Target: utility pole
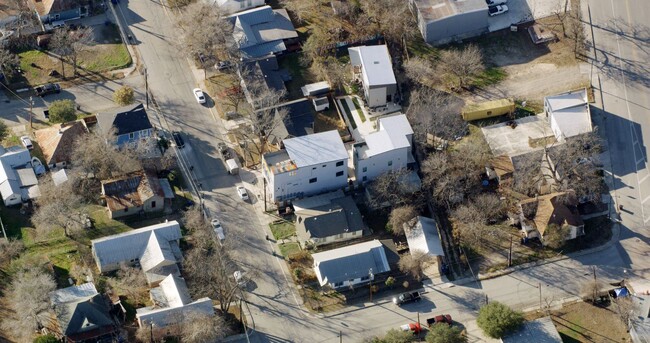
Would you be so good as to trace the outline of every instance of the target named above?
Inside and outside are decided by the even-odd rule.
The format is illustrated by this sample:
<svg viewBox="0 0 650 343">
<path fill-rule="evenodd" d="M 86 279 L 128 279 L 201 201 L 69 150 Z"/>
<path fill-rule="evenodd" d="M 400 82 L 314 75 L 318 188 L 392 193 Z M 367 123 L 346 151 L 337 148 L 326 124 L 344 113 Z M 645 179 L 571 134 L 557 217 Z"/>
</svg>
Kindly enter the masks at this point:
<svg viewBox="0 0 650 343">
<path fill-rule="evenodd" d="M 511 234 L 510 239 L 510 245 L 508 257 L 508 267 L 511 267 L 512 263 L 512 255 L 513 241 L 513 237 Z"/>
<path fill-rule="evenodd" d="M 542 287 L 541 283 L 538 283 L 539 295 L 540 310 L 541 312 L 543 307 L 542 304 Z"/>
<path fill-rule="evenodd" d="M 30 128 L 33 128 L 32 117 L 33 119 L 33 98 L 31 95 L 29 99 L 30 103 Z"/>
<path fill-rule="evenodd" d="M 373 289 L 372 282 L 374 277 L 372 268 L 370 268 L 369 271 L 370 287 L 369 286 L 370 294 L 370 302 L 372 302 L 372 297 Z"/>
<path fill-rule="evenodd" d="M 339 339 L 340 337 L 339 342 L 342 343 L 342 331 L 339 331 Z"/>
<path fill-rule="evenodd" d="M 263 177 L 263 184 L 264 202 L 264 210 L 265 212 L 268 211 L 267 208 L 267 196 L 266 191 L 267 193 L 266 186 L 266 179 L 267 178 Z"/>
<path fill-rule="evenodd" d="M 144 68 L 145 86 L 145 90 L 146 104 L 148 110 L 149 108 L 149 100 L 148 81 L 148 75 L 146 65 Z"/>
</svg>

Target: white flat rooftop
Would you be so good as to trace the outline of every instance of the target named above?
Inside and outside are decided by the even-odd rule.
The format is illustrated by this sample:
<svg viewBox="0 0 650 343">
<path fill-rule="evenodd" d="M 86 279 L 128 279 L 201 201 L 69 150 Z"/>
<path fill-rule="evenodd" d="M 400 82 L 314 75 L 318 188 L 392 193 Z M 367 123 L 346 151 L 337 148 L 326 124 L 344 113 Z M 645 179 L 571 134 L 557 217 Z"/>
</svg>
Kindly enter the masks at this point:
<svg viewBox="0 0 650 343">
<path fill-rule="evenodd" d="M 288 155 L 298 168 L 302 167 L 315 165 L 330 162 L 348 159 L 348 155 L 342 140 L 337 130 L 323 132 L 284 140 L 283 142 Z"/>
<path fill-rule="evenodd" d="M 390 56 L 386 45 L 376 45 L 374 46 L 362 46 L 348 49 L 353 51 L 357 51 L 361 61 L 364 75 L 367 77 L 369 84 L 368 86 L 396 84 L 396 79 L 393 72 Z"/>
</svg>

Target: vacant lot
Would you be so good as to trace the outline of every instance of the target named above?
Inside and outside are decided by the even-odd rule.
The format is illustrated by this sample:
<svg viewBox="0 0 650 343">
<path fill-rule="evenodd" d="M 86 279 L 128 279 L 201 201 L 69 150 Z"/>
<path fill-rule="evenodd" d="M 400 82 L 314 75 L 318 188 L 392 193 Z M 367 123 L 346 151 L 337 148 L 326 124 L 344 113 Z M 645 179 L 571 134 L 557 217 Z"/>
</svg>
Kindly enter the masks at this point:
<svg viewBox="0 0 650 343">
<path fill-rule="evenodd" d="M 102 73 L 117 69 L 124 68 L 131 64 L 131 58 L 126 47 L 122 42 L 116 25 L 107 25 L 94 27 L 95 33 L 95 43 L 80 54 L 78 62 L 78 72 L 81 77 L 89 77 L 98 73 Z M 35 50 L 27 50 L 19 53 L 21 70 L 23 70 L 24 83 L 31 85 L 36 85 L 60 80 L 60 76 L 64 74 L 67 79 L 73 77 L 73 66 L 67 63 L 62 64 L 60 60 L 54 55 L 47 51 Z M 55 70 L 59 75 L 56 77 L 48 75 Z M 65 74 L 62 72 L 65 68 Z"/>
<path fill-rule="evenodd" d="M 288 238 L 296 234 L 296 230 L 294 224 L 283 220 L 279 220 L 269 224 L 269 226 L 272 232 L 274 239 L 279 240 Z"/>
</svg>

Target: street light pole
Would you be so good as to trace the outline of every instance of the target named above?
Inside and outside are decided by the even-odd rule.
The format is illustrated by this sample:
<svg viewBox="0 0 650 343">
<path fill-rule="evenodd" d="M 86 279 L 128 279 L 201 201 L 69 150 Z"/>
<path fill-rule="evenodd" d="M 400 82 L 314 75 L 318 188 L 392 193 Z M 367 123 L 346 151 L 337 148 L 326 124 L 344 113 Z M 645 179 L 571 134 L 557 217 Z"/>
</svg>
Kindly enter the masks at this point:
<svg viewBox="0 0 650 343">
<path fill-rule="evenodd" d="M 148 78 L 147 69 L 145 65 L 144 69 L 145 85 L 145 90 L 146 104 L 148 110 L 149 108 L 149 100 L 148 83 Z"/>
<path fill-rule="evenodd" d="M 372 282 L 374 277 L 372 268 L 370 268 L 369 271 L 370 287 L 369 286 L 370 294 L 370 302 L 372 302 L 372 297 L 373 289 Z"/>
<path fill-rule="evenodd" d="M 154 343 L 153 331 L 153 327 L 154 325 L 153 321 L 150 321 L 150 342 L 153 343 Z"/>
</svg>

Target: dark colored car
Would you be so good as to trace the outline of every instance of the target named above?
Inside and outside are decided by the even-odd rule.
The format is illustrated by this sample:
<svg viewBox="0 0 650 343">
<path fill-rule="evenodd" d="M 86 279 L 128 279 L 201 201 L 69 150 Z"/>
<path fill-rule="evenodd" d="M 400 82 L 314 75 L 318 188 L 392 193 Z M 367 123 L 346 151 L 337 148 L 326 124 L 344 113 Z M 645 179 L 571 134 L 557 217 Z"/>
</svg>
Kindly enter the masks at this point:
<svg viewBox="0 0 650 343">
<path fill-rule="evenodd" d="M 179 149 L 183 148 L 185 144 L 183 139 L 180 133 L 175 131 L 171 133 L 173 134 L 172 135 L 176 145 Z"/>
<path fill-rule="evenodd" d="M 218 149 L 223 159 L 226 160 L 231 158 L 231 155 L 227 145 L 223 142 L 219 142 L 218 145 Z"/>
<path fill-rule="evenodd" d="M 445 323 L 451 326 L 453 322 L 452 317 L 448 314 L 444 314 L 446 315 L 439 315 L 432 318 L 428 318 L 427 321 L 428 326 L 431 327 L 436 324 L 441 323 Z"/>
<path fill-rule="evenodd" d="M 48 83 L 43 85 L 35 87 L 34 90 L 36 94 L 36 95 L 41 97 L 50 94 L 60 93 L 61 87 L 60 89 L 60 85 L 53 83 Z"/>
<path fill-rule="evenodd" d="M 393 303 L 399 306 L 400 305 L 412 302 L 416 302 L 420 300 L 421 296 L 420 292 L 415 291 L 413 292 L 409 292 L 403 293 L 398 296 L 393 298 Z"/>
</svg>

